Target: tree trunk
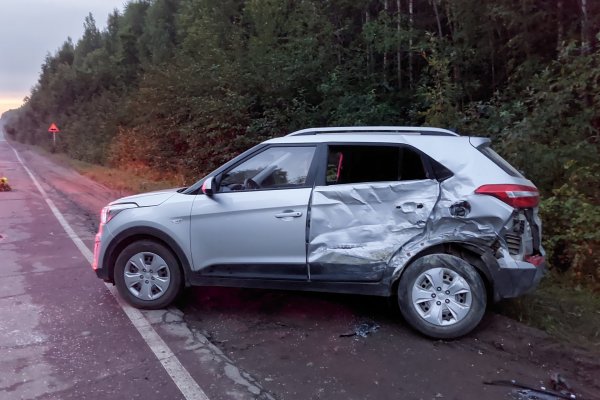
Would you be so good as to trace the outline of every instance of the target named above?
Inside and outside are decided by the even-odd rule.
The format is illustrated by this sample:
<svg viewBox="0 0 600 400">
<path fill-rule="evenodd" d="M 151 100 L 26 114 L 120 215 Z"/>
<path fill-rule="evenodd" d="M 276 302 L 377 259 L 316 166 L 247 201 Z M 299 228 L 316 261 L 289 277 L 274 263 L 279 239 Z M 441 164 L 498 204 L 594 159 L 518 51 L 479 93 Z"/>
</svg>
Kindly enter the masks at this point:
<svg viewBox="0 0 600 400">
<path fill-rule="evenodd" d="M 433 7 L 433 9 L 437 24 L 438 32 L 440 39 L 443 37 L 442 28 L 439 14 L 437 4 L 437 0 L 431 0 L 431 3 Z"/>
<path fill-rule="evenodd" d="M 409 88 L 413 89 L 413 39 L 414 17 L 414 0 L 409 0 L 409 52 L 408 54 L 409 58 L 408 62 L 409 62 L 408 68 L 409 80 Z"/>
<path fill-rule="evenodd" d="M 402 89 L 402 70 L 401 47 L 401 4 L 400 0 L 396 0 L 397 10 L 397 47 L 396 51 L 397 63 L 397 73 L 398 89 Z"/>
<path fill-rule="evenodd" d="M 495 54 L 494 37 L 493 30 L 490 29 L 489 38 L 490 47 L 491 51 L 490 58 L 491 56 L 490 64 L 491 62 L 491 67 L 492 87 L 492 92 L 496 90 L 496 82 L 495 61 Z"/>
<path fill-rule="evenodd" d="M 370 75 L 371 69 L 371 45 L 369 41 L 367 41 L 367 52 L 366 56 L 367 64 L 367 75 Z M 370 18 L 369 11 L 367 10 L 366 9 L 365 16 L 365 24 L 369 24 Z"/>
<path fill-rule="evenodd" d="M 557 53 L 559 57 L 562 48 L 562 44 L 564 40 L 564 29 L 563 20 L 564 4 L 564 0 L 557 0 L 557 10 L 556 8 L 557 16 Z"/>
<path fill-rule="evenodd" d="M 459 28 L 459 24 L 454 18 L 454 6 L 451 2 L 447 2 L 446 13 L 448 22 L 449 36 L 452 43 L 457 49 L 456 33 Z M 452 63 L 452 67 L 454 83 L 458 85 L 461 84 L 461 74 L 459 62 L 459 56 L 462 62 L 462 56 L 459 51 Z M 433 0 L 434 2 L 437 0 Z"/>
<path fill-rule="evenodd" d="M 589 54 L 591 47 L 591 43 L 589 31 L 589 24 L 587 4 L 587 0 L 580 0 L 581 16 L 581 54 L 584 55 Z"/>
<path fill-rule="evenodd" d="M 384 38 L 383 61 L 383 78 L 384 86 L 387 86 L 387 76 L 388 64 L 387 43 L 387 38 Z M 384 11 L 386 15 L 386 19 L 388 14 L 388 0 L 384 0 Z M 387 35 L 387 19 L 386 20 L 386 24 L 385 31 Z"/>
</svg>

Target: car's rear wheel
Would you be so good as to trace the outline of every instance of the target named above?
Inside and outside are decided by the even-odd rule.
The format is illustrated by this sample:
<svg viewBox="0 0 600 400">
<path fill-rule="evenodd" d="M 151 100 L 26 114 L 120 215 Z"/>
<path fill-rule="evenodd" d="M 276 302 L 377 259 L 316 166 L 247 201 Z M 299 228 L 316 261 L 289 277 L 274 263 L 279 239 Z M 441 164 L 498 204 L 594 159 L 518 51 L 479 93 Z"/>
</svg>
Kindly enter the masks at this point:
<svg viewBox="0 0 600 400">
<path fill-rule="evenodd" d="M 449 254 L 431 254 L 420 258 L 409 265 L 401 278 L 398 288 L 398 300 L 401 312 L 409 324 L 422 333 L 430 337 L 447 339 L 459 337 L 465 335 L 477 326 L 481 320 L 485 312 L 487 301 L 487 295 L 484 283 L 475 268 L 465 260 Z"/>
<path fill-rule="evenodd" d="M 120 294 L 127 302 L 137 308 L 152 309 L 158 309 L 166 307 L 174 301 L 180 293 L 182 285 L 182 274 L 178 263 L 175 257 L 169 249 L 160 243 L 149 240 L 141 240 L 132 243 L 125 247 L 118 257 L 115 265 L 114 280 Z"/>
</svg>

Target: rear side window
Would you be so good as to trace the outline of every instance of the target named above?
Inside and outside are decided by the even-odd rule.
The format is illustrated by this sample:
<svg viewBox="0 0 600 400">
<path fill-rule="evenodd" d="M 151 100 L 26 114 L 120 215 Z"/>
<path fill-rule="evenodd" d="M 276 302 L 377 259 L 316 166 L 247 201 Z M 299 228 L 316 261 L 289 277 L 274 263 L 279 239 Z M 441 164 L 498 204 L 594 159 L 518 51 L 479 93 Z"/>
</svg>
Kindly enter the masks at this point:
<svg viewBox="0 0 600 400">
<path fill-rule="evenodd" d="M 524 178 L 522 174 L 505 160 L 497 153 L 487 144 L 477 148 L 478 150 L 505 172 L 510 175 L 514 177 Z"/>
<path fill-rule="evenodd" d="M 327 177 L 327 185 L 338 184 L 369 182 L 394 181 L 428 179 L 425 170 L 420 154 L 409 148 L 394 146 L 360 146 L 351 145 L 347 146 L 330 146 L 328 154 Z"/>
<path fill-rule="evenodd" d="M 447 179 L 454 175 L 453 174 L 449 169 L 448 169 L 444 166 L 435 160 L 430 158 L 429 157 L 430 164 L 435 177 L 438 181 L 442 181 Z"/>
</svg>

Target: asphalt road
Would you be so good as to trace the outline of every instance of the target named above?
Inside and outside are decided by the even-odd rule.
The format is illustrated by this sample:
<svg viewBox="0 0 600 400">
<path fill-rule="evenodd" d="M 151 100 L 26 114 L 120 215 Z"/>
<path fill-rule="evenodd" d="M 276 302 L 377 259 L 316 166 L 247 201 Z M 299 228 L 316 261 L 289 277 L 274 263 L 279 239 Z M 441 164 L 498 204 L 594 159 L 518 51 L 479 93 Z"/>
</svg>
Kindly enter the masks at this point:
<svg viewBox="0 0 600 400">
<path fill-rule="evenodd" d="M 509 387 L 484 385 L 483 381 L 515 379 L 532 387 L 549 386 L 550 375 L 560 372 L 582 399 L 600 398 L 600 363 L 598 355 L 554 341 L 544 333 L 491 313 L 474 333 L 457 341 L 434 341 L 421 337 L 406 326 L 393 302 L 372 297 L 242 289 L 212 288 L 189 288 L 176 306 L 166 310 L 140 313 L 123 306 L 104 283 L 97 279 L 89 264 L 89 257 L 74 244 L 74 236 L 91 250 L 100 208 L 109 201 L 127 193 L 116 193 L 37 153 L 27 146 L 12 143 L 21 160 L 0 134 L 0 176 L 8 176 L 14 191 L 0 193 L 0 400 L 8 399 L 440 399 L 503 399 L 524 398 Z M 380 328 L 364 337 L 339 335 L 350 333 L 362 323 L 376 324 Z M 69 235 L 56 217 L 56 211 L 74 231 Z M 33 178 L 39 182 L 42 192 L 36 187 Z"/>
</svg>

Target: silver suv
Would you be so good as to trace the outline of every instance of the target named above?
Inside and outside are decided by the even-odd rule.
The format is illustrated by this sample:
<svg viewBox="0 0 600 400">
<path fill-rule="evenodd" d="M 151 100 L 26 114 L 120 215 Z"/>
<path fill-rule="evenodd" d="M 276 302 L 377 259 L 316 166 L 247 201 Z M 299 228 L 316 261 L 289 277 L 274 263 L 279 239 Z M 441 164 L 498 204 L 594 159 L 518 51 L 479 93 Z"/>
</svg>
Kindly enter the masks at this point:
<svg viewBox="0 0 600 400">
<path fill-rule="evenodd" d="M 420 332 L 435 338 L 454 338 L 468 333 L 482 320 L 488 302 L 522 295 L 536 286 L 544 272 L 544 252 L 541 245 L 541 223 L 538 216 L 539 193 L 534 185 L 490 148 L 490 139 L 461 136 L 445 129 L 414 127 L 344 127 L 307 129 L 266 141 L 248 150 L 188 188 L 135 195 L 116 200 L 102 210 L 100 228 L 96 237 L 93 268 L 101 279 L 116 284 L 121 296 L 135 307 L 154 309 L 165 307 L 173 302 L 184 286 L 197 285 L 321 291 L 396 297 L 405 320 Z"/>
</svg>

